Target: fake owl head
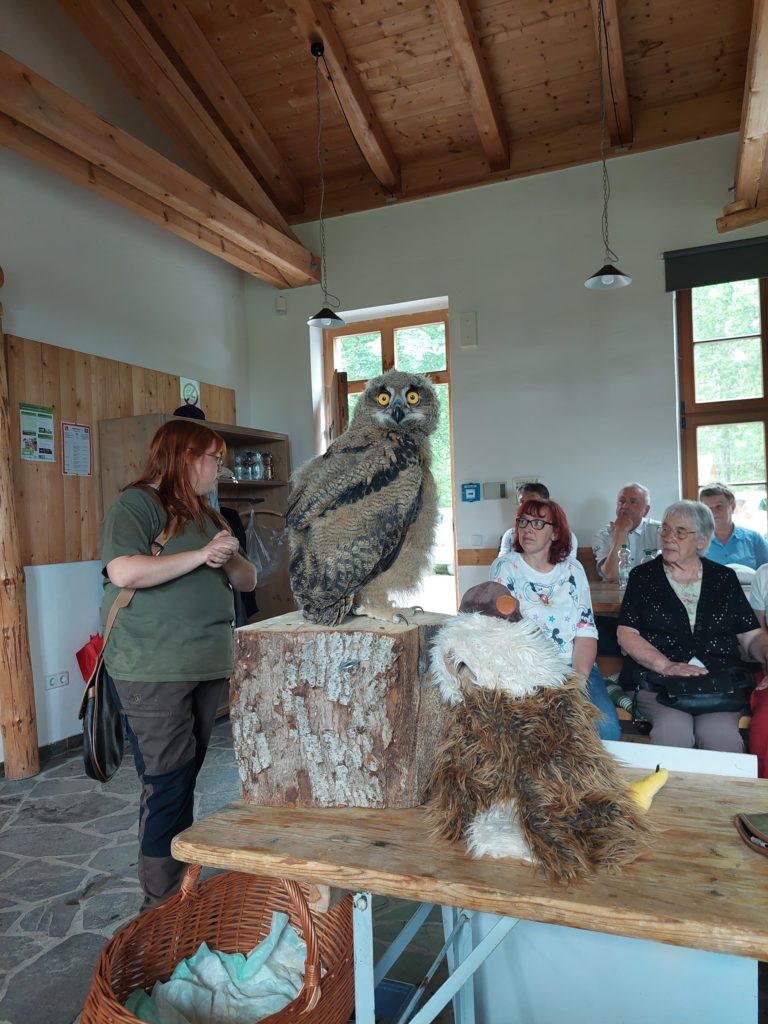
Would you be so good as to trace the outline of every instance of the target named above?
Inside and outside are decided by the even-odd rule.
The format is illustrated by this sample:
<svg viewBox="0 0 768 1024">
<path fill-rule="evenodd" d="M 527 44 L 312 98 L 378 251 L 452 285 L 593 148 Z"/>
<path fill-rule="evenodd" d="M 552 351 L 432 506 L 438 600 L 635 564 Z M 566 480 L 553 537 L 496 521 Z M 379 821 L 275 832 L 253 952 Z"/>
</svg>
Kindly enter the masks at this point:
<svg viewBox="0 0 768 1024">
<path fill-rule="evenodd" d="M 433 432 L 437 426 L 439 417 L 439 404 L 434 387 L 426 377 L 396 370 L 392 370 L 369 381 L 356 407 L 351 426 L 360 426 L 365 421 L 370 422 L 382 429 L 412 434 L 417 433 L 427 436 Z"/>
</svg>

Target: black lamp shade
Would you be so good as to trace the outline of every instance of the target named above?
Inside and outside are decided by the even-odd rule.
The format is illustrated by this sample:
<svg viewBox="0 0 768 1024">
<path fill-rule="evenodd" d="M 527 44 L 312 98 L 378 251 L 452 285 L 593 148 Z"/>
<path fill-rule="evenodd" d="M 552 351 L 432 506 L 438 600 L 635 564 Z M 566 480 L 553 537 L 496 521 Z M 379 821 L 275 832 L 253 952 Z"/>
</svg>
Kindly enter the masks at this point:
<svg viewBox="0 0 768 1024">
<path fill-rule="evenodd" d="M 606 264 L 585 281 L 585 287 L 597 290 L 614 290 L 629 285 L 632 279 L 616 267 L 610 264 Z"/>
<path fill-rule="evenodd" d="M 345 326 L 345 321 L 327 307 L 323 307 L 320 311 L 308 319 L 307 325 L 327 329 Z"/>
</svg>

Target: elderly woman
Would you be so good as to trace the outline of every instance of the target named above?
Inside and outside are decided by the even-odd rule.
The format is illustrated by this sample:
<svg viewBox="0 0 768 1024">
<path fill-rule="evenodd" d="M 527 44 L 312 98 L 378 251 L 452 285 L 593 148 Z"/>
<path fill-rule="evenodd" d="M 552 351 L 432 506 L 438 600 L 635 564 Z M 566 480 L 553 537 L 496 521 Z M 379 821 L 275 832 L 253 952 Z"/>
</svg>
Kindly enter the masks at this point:
<svg viewBox="0 0 768 1024">
<path fill-rule="evenodd" d="M 768 665 L 768 633 L 762 631 L 733 570 L 702 557 L 714 534 L 714 521 L 708 506 L 696 501 L 679 501 L 666 508 L 660 532 L 662 551 L 657 558 L 632 570 L 619 616 L 618 641 L 628 656 L 622 675 L 622 682 L 631 681 L 636 687 L 638 711 L 652 722 L 651 743 L 735 752 L 744 751 L 738 725 L 741 712 L 746 707 L 751 676 L 739 656 Z M 697 690 L 697 680 L 702 692 L 680 698 L 681 688 Z M 674 706 L 683 701 L 688 711 Z"/>
<path fill-rule="evenodd" d="M 572 535 L 565 512 L 556 502 L 544 499 L 526 499 L 518 506 L 513 551 L 492 563 L 490 579 L 503 585 L 518 599 L 522 617 L 533 619 L 549 637 L 572 668 L 587 679 L 586 695 L 602 713 L 596 724 L 601 739 L 618 740 L 621 734 L 617 714 L 595 661 L 597 641 L 589 587 L 583 567 L 571 554 Z"/>
</svg>

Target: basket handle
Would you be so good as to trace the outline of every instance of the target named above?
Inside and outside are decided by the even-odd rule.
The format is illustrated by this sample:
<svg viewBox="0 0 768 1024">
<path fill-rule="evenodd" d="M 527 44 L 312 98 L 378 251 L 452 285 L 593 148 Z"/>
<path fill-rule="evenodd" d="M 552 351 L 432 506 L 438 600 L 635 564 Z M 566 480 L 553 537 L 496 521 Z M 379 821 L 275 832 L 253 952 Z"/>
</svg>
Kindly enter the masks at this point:
<svg viewBox="0 0 768 1024">
<path fill-rule="evenodd" d="M 286 891 L 299 920 L 300 928 L 306 947 L 306 954 L 303 991 L 305 1003 L 301 1013 L 305 1013 L 315 1008 L 321 997 L 319 947 L 313 918 L 302 889 L 297 882 L 284 878 L 279 880 Z M 199 863 L 188 866 L 186 873 L 183 877 L 179 893 L 181 901 L 194 899 L 199 895 L 198 882 L 202 867 Z"/>
<path fill-rule="evenodd" d="M 319 949 L 316 932 L 312 915 L 301 887 L 297 882 L 283 878 L 281 882 L 289 897 L 297 914 L 306 946 L 306 957 L 303 989 L 305 1000 L 305 1005 L 301 1012 L 306 1013 L 315 1008 L 321 997 Z"/>
</svg>

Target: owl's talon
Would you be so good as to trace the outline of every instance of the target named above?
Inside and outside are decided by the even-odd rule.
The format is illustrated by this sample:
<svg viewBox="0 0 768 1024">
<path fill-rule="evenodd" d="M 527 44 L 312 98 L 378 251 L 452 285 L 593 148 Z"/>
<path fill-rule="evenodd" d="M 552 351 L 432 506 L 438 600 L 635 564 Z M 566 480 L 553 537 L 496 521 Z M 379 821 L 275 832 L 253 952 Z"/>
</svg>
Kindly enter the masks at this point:
<svg viewBox="0 0 768 1024">
<path fill-rule="evenodd" d="M 414 605 L 416 606 L 412 606 L 410 610 L 412 614 L 424 613 L 424 609 L 422 606 Z"/>
<path fill-rule="evenodd" d="M 392 616 L 392 622 L 396 624 L 402 624 L 409 625 L 409 622 L 405 615 L 400 612 L 395 612 Z"/>
</svg>

